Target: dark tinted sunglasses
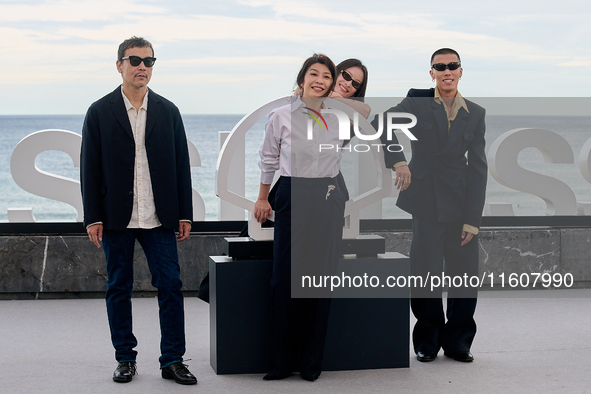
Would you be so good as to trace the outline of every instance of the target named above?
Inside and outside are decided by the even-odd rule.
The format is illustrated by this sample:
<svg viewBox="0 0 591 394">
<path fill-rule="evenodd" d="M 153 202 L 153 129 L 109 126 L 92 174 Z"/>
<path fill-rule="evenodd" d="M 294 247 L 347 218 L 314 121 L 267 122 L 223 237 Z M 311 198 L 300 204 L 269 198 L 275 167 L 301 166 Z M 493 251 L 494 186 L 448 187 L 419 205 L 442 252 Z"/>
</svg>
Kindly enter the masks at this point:
<svg viewBox="0 0 591 394">
<path fill-rule="evenodd" d="M 143 61 L 145 67 L 152 67 L 157 59 L 155 57 L 151 57 L 141 58 L 137 56 L 127 56 L 120 59 L 120 61 L 122 61 L 126 59 L 129 59 L 131 65 L 135 67 L 141 65 L 139 64 Z"/>
<path fill-rule="evenodd" d="M 361 87 L 361 83 L 357 82 L 358 81 L 353 80 L 352 76 L 344 70 L 341 70 L 342 75 L 345 80 L 347 81 L 351 81 L 353 88 L 358 89 Z"/>
<path fill-rule="evenodd" d="M 455 70 L 462 66 L 460 62 L 452 62 L 448 64 L 438 63 L 432 65 L 432 68 L 438 71 L 445 71 L 443 70 L 448 69 L 451 71 Z"/>
</svg>

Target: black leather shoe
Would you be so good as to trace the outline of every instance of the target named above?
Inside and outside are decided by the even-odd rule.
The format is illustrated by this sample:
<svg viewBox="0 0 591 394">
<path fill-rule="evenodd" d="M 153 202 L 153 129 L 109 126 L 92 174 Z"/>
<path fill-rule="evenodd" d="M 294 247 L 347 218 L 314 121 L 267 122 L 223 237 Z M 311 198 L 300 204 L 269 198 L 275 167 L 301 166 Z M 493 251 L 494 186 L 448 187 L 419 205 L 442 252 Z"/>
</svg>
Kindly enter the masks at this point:
<svg viewBox="0 0 591 394">
<path fill-rule="evenodd" d="M 115 370 L 113 374 L 113 381 L 120 383 L 124 383 L 132 381 L 133 376 L 137 373 L 136 370 L 136 362 L 120 362 Z"/>
<path fill-rule="evenodd" d="M 472 354 L 468 351 L 456 351 L 454 352 L 445 352 L 445 356 L 452 358 L 457 361 L 464 362 L 470 362 L 474 361 L 474 358 Z"/>
<path fill-rule="evenodd" d="M 437 356 L 437 354 L 433 352 L 426 352 L 421 351 L 417 352 L 417 360 L 421 362 L 429 362 L 434 361 Z"/>
<path fill-rule="evenodd" d="M 192 385 L 197 384 L 197 378 L 188 370 L 186 365 L 180 362 L 171 364 L 166 367 L 161 369 L 162 373 L 162 378 L 167 379 L 174 379 L 176 383 L 187 385 Z"/>
<path fill-rule="evenodd" d="M 292 376 L 292 373 L 285 373 L 281 374 L 273 371 L 268 373 L 263 377 L 263 380 L 279 380 L 284 379 L 288 377 Z"/>
<path fill-rule="evenodd" d="M 319 375 L 320 374 L 308 373 L 302 373 L 300 374 L 302 378 L 302 379 L 313 382 L 314 381 L 318 379 Z"/>
</svg>

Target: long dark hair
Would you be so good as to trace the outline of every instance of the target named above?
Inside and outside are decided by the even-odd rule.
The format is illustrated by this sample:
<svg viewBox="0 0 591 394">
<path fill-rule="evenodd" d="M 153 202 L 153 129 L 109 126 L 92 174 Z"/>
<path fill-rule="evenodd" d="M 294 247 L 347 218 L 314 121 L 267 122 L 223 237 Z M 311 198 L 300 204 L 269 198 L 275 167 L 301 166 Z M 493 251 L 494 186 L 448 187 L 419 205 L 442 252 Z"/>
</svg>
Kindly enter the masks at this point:
<svg viewBox="0 0 591 394">
<path fill-rule="evenodd" d="M 317 54 L 315 53 L 305 61 L 297 76 L 296 81 L 296 85 L 302 89 L 302 95 L 303 93 L 303 85 L 306 73 L 310 67 L 314 64 L 319 63 L 325 65 L 329 70 L 331 74 L 332 78 L 332 82 L 331 86 L 327 90 L 324 96 L 328 96 L 332 91 L 335 85 L 336 81 L 336 70 L 335 66 L 333 62 L 330 58 L 323 54 Z"/>
<path fill-rule="evenodd" d="M 343 61 L 336 66 L 337 74 L 342 72 L 342 71 L 352 67 L 358 67 L 363 71 L 364 77 L 360 87 L 356 91 L 352 97 L 365 97 L 366 90 L 368 77 L 368 72 L 367 68 L 363 65 L 361 61 L 357 59 L 351 58 L 352 59 L 347 59 Z"/>
</svg>

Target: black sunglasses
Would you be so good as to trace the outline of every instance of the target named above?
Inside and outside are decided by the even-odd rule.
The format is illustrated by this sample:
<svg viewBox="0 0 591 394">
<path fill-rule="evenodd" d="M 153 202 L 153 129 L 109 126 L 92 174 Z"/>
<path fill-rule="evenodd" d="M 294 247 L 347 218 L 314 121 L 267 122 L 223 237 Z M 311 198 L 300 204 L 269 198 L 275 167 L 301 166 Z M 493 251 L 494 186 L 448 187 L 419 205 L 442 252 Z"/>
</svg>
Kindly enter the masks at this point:
<svg viewBox="0 0 591 394">
<path fill-rule="evenodd" d="M 137 56 L 127 56 L 120 59 L 120 61 L 122 61 L 126 59 L 129 59 L 131 65 L 135 67 L 141 65 L 139 64 L 143 61 L 145 67 L 152 67 L 157 59 L 155 57 L 151 57 L 141 58 Z"/>
<path fill-rule="evenodd" d="M 447 69 L 451 71 L 455 70 L 462 66 L 460 62 L 452 62 L 448 64 L 438 63 L 434 64 L 430 67 L 438 71 L 443 71 Z"/>
<path fill-rule="evenodd" d="M 345 80 L 347 81 L 351 81 L 353 88 L 358 89 L 361 87 L 361 83 L 357 82 L 358 81 L 353 80 L 352 76 L 344 70 L 341 70 L 342 75 Z"/>
</svg>

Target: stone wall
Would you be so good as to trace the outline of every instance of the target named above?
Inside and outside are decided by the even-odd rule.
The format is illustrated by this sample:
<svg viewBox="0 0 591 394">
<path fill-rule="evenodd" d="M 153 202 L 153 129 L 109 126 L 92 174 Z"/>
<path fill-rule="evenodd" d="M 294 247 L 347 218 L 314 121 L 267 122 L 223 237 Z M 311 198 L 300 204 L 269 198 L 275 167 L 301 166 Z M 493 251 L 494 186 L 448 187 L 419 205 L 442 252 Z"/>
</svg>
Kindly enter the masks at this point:
<svg viewBox="0 0 591 394">
<path fill-rule="evenodd" d="M 0 236 L 0 298 L 38 298 L 103 296 L 106 288 L 106 265 L 103 251 L 90 243 L 87 236 Z M 179 256 L 181 267 L 181 278 L 184 290 L 189 293 L 198 290 L 201 280 L 208 269 L 208 256 L 222 254 L 224 235 L 193 235 L 189 239 L 179 244 Z M 134 265 L 135 280 L 134 291 L 143 292 L 153 292 L 148 264 L 138 243 L 136 242 Z"/>
<path fill-rule="evenodd" d="M 500 288 L 501 283 L 499 279 L 501 274 L 505 275 L 505 290 L 508 285 L 507 280 L 510 274 L 537 273 L 558 273 L 564 275 L 568 273 L 573 274 L 574 282 L 573 288 L 591 287 L 591 228 L 527 228 L 482 229 L 480 233 L 480 250 L 479 263 L 480 275 L 485 275 L 485 283 L 489 284 L 490 273 L 494 279 L 493 288 Z M 378 232 L 377 234 L 386 238 L 386 251 L 398 251 L 407 255 L 410 250 L 411 232 Z"/>
<path fill-rule="evenodd" d="M 100 297 L 104 295 L 106 279 L 105 261 L 103 252 L 90 243 L 87 237 L 82 235 L 60 236 L 20 235 L 16 236 L 0 236 L 0 298 L 33 298 Z M 500 288 L 499 275 L 503 273 L 507 276 L 512 273 L 571 273 L 576 281 L 573 287 L 591 287 L 591 228 L 530 228 L 482 229 L 480 236 L 480 271 L 486 275 L 493 274 L 495 288 Z M 184 292 L 188 295 L 194 295 L 208 269 L 208 256 L 223 254 L 223 238 L 235 233 L 213 235 L 192 234 L 190 239 L 179 244 L 179 254 Z M 155 290 L 151 284 L 151 278 L 147 264 L 140 247 L 136 244 L 135 275 L 134 290 L 140 294 L 152 294 Z M 412 235 L 410 231 L 373 232 L 386 238 L 386 251 L 408 254 Z"/>
</svg>

